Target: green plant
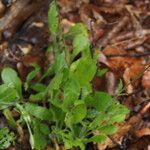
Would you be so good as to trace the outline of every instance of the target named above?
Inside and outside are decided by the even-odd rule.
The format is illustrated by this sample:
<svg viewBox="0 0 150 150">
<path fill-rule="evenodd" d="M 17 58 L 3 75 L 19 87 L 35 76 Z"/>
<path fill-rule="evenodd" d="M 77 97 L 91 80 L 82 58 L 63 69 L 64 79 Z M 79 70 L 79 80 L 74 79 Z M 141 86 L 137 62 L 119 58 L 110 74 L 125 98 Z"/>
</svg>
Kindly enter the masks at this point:
<svg viewBox="0 0 150 150">
<path fill-rule="evenodd" d="M 54 54 L 54 61 L 43 75 L 39 82 L 31 85 L 30 82 L 40 70 L 39 66 L 35 66 L 33 71 L 27 76 L 27 80 L 25 83 L 25 90 L 34 90 L 34 94 L 31 93 L 28 102 L 23 101 L 22 89 L 22 85 L 21 81 L 14 70 L 10 68 L 4 68 L 1 75 L 4 84 L 0 85 L 0 109 L 5 109 L 5 113 L 6 117 L 10 123 L 10 125 L 15 127 L 15 123 L 11 114 L 6 108 L 12 106 L 20 113 L 20 118 L 18 122 L 23 124 L 26 123 L 30 137 L 30 142 L 32 149 L 36 149 L 38 150 L 43 149 L 46 145 L 50 144 L 50 140 L 57 148 L 57 145 L 63 144 L 67 150 L 76 147 L 80 147 L 80 149 L 84 150 L 86 143 L 91 142 L 101 143 L 110 135 L 116 132 L 117 128 L 114 124 L 124 121 L 125 117 L 128 112 L 128 109 L 121 105 L 111 96 L 104 92 L 94 91 L 92 87 L 92 80 L 97 73 L 97 57 L 98 55 L 96 51 L 91 55 L 90 47 L 90 43 L 88 39 L 88 33 L 86 28 L 83 24 L 79 23 L 72 27 L 69 32 L 62 36 L 61 27 L 60 29 L 57 8 L 54 0 L 51 4 L 50 9 L 48 14 L 49 26 L 52 41 L 51 41 L 48 53 L 49 52 Z M 73 48 L 73 52 L 66 46 L 65 41 L 69 41 L 72 42 Z M 50 76 L 52 77 L 48 84 L 44 84 L 43 79 Z"/>
<path fill-rule="evenodd" d="M 13 144 L 15 140 L 15 136 L 13 132 L 10 132 L 8 128 L 1 128 L 0 131 L 0 149 L 4 149 L 8 148 L 11 144 Z"/>
</svg>

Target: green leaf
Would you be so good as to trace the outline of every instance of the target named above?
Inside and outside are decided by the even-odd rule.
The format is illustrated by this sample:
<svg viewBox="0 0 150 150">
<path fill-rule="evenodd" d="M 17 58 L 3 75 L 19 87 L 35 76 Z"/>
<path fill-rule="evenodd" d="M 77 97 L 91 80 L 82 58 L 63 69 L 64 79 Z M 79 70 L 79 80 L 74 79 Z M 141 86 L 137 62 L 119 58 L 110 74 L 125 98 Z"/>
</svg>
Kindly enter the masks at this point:
<svg viewBox="0 0 150 150">
<path fill-rule="evenodd" d="M 82 88 L 82 98 L 85 98 L 86 97 L 93 92 L 92 85 L 90 82 L 89 84 L 88 84 Z"/>
<path fill-rule="evenodd" d="M 40 133 L 40 128 L 38 123 L 37 121 L 34 125 L 33 131 L 34 133 L 33 132 L 34 143 L 34 147 L 36 150 L 40 150 L 45 148 L 47 144 L 47 138 L 41 131 Z"/>
<path fill-rule="evenodd" d="M 128 113 L 129 111 L 126 107 L 118 103 L 114 103 L 111 105 L 110 106 L 107 110 L 107 113 L 111 115 L 111 116 L 114 115 L 120 114 L 124 115 Z"/>
<path fill-rule="evenodd" d="M 110 135 L 114 134 L 117 130 L 117 127 L 114 125 L 103 125 L 105 126 L 100 126 L 100 128 L 98 129 L 100 133 Z"/>
<path fill-rule="evenodd" d="M 43 101 L 46 95 L 46 92 L 41 92 L 34 95 L 32 93 L 29 98 L 30 101 L 35 102 Z"/>
<path fill-rule="evenodd" d="M 10 145 L 14 143 L 15 139 L 15 136 L 13 132 L 10 132 L 8 128 L 1 128 L 0 131 L 0 149 L 7 149 Z"/>
<path fill-rule="evenodd" d="M 38 65 L 34 64 L 33 63 L 34 70 L 29 73 L 26 78 L 25 86 L 25 90 L 27 90 L 29 86 L 30 81 L 31 81 L 36 77 L 40 70 L 40 67 Z"/>
<path fill-rule="evenodd" d="M 68 67 L 65 57 L 65 53 L 63 51 L 62 53 L 58 55 L 55 59 L 54 67 L 55 71 L 56 74 L 61 71 L 65 68 L 69 68 Z"/>
<path fill-rule="evenodd" d="M 69 126 L 73 124 L 76 124 L 82 121 L 85 117 L 87 113 L 87 110 L 84 102 L 82 101 L 77 101 L 75 104 L 74 108 L 69 112 L 66 114 L 66 116 L 65 120 L 67 127 L 69 124 Z"/>
<path fill-rule="evenodd" d="M 0 109 L 7 107 L 13 104 L 14 104 L 14 103 L 16 100 L 17 95 L 18 95 L 15 89 L 11 87 L 7 87 L 9 86 L 5 84 L 1 85 L 0 86 Z"/>
<path fill-rule="evenodd" d="M 29 114 L 25 108 L 24 110 L 24 107 L 18 103 L 16 103 L 16 107 L 19 111 L 21 115 L 21 116 L 26 123 L 29 133 L 30 136 L 29 141 L 32 149 L 34 149 L 34 139 L 32 131 L 30 126 L 31 122 L 31 118 Z"/>
<path fill-rule="evenodd" d="M 70 74 L 71 78 L 77 81 L 77 83 L 78 81 L 81 87 L 82 87 L 88 84 L 89 84 L 89 83 L 93 78 L 96 72 L 96 61 L 91 58 L 90 56 L 85 56 L 87 57 L 83 57 L 77 60 L 76 62 L 72 63 L 71 67 L 70 68 Z"/>
<path fill-rule="evenodd" d="M 2 79 L 4 83 L 8 85 L 10 87 L 16 89 L 17 92 L 19 97 L 21 98 L 22 96 L 21 81 L 19 77 L 17 75 L 16 71 L 10 68 L 4 68 L 1 74 Z"/>
<path fill-rule="evenodd" d="M 46 85 L 45 85 L 41 83 L 36 83 L 32 85 L 31 88 L 32 89 L 37 92 L 42 92 L 46 91 Z"/>
<path fill-rule="evenodd" d="M 58 123 L 60 122 L 62 125 L 65 117 L 65 113 L 62 111 L 63 110 L 58 107 L 52 105 L 50 111 L 51 109 L 52 117 L 53 115 L 53 120 L 57 123 Z"/>
<path fill-rule="evenodd" d="M 105 113 L 106 110 L 113 104 L 115 104 L 115 102 L 112 97 L 108 94 L 104 92 L 95 92 L 94 96 L 93 97 L 89 96 L 88 96 L 84 99 L 87 106 L 88 107 L 95 108 L 97 111 Z"/>
<path fill-rule="evenodd" d="M 115 114 L 117 115 L 112 116 L 108 122 L 107 121 L 108 124 L 119 123 L 124 121 L 126 116 L 125 114 L 117 114 L 119 115 Z"/>
<path fill-rule="evenodd" d="M 28 74 L 26 79 L 27 83 L 28 83 L 35 78 L 38 73 L 39 73 L 40 69 L 40 67 L 38 66 L 36 66 L 35 69 Z"/>
<path fill-rule="evenodd" d="M 5 109 L 3 112 L 5 117 L 6 117 L 7 120 L 10 126 L 10 127 L 15 128 L 16 128 L 16 123 L 12 115 L 12 113 L 9 109 Z"/>
<path fill-rule="evenodd" d="M 123 91 L 123 82 L 120 78 L 119 84 L 117 90 L 117 95 L 121 95 Z"/>
<path fill-rule="evenodd" d="M 46 71 L 42 76 L 40 80 L 41 81 L 47 77 L 53 75 L 54 75 L 54 67 L 55 67 L 53 63 L 52 65 L 50 65 L 48 69 Z"/>
<path fill-rule="evenodd" d="M 48 12 L 48 19 L 49 29 L 52 35 L 56 34 L 58 31 L 59 26 L 58 15 L 56 4 L 56 2 L 54 1 L 50 4 L 50 8 Z"/>
<path fill-rule="evenodd" d="M 111 106 L 113 104 L 113 100 L 111 96 L 104 92 L 96 92 L 94 96 L 94 101 L 96 102 L 92 102 L 95 104 L 95 108 L 99 111 L 105 112 L 109 106 Z"/>
<path fill-rule="evenodd" d="M 49 135 L 50 131 L 48 125 L 43 123 L 39 123 L 40 130 L 42 134 L 47 135 Z"/>
<path fill-rule="evenodd" d="M 87 50 L 89 50 L 89 45 L 90 47 L 89 42 L 88 37 L 87 37 L 82 34 L 79 34 L 75 36 L 73 43 L 73 47 L 72 60 L 81 52 Z"/>
<path fill-rule="evenodd" d="M 108 122 L 106 121 L 110 118 L 109 117 L 107 114 L 101 113 L 102 114 L 98 114 L 95 118 L 96 119 L 92 119 L 92 120 L 89 125 L 90 126 L 88 126 L 90 130 L 94 130 L 102 124 L 100 123 L 106 122 Z"/>
<path fill-rule="evenodd" d="M 103 76 L 107 73 L 108 69 L 98 69 L 97 74 L 95 74 L 99 77 L 102 77 Z"/>
<path fill-rule="evenodd" d="M 68 39 L 73 38 L 79 34 L 81 34 L 86 37 L 88 37 L 88 34 L 87 29 L 85 25 L 81 23 L 78 23 L 76 24 L 70 28 L 69 32 L 67 33 L 66 33 L 65 37 Z"/>
<path fill-rule="evenodd" d="M 59 89 L 60 86 L 62 82 L 63 78 L 63 73 L 61 72 L 57 74 L 55 74 L 57 75 L 53 78 L 48 87 L 48 89 L 52 90 L 56 90 Z"/>
<path fill-rule="evenodd" d="M 52 115 L 50 110 L 41 106 L 39 106 L 35 104 L 30 103 L 26 103 L 25 105 L 25 109 L 29 112 L 29 114 L 34 116 L 39 119 L 44 120 L 51 120 L 52 119 Z"/>
<path fill-rule="evenodd" d="M 76 99 L 77 100 L 79 98 L 80 92 L 80 87 L 78 83 L 74 80 L 70 80 L 72 79 L 68 80 L 64 87 L 64 97 L 63 106 L 64 110 L 69 108 L 69 106 L 73 105 Z"/>
<path fill-rule="evenodd" d="M 92 142 L 101 143 L 105 141 L 107 137 L 108 136 L 102 135 L 98 135 L 91 137 L 88 141 L 88 142 Z"/>
</svg>

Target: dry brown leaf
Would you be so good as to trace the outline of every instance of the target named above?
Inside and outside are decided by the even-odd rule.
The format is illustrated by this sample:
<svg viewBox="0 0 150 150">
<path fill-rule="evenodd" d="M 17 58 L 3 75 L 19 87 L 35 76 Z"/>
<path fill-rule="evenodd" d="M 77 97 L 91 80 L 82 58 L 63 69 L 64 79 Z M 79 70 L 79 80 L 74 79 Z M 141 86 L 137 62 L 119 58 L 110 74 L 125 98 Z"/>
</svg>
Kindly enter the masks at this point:
<svg viewBox="0 0 150 150">
<path fill-rule="evenodd" d="M 25 66 L 32 66 L 34 64 L 42 65 L 43 63 L 43 59 L 42 61 L 43 57 L 44 56 L 36 55 L 25 55 L 27 56 L 23 56 L 22 61 Z"/>
<path fill-rule="evenodd" d="M 141 114 L 145 114 L 150 108 L 150 101 L 149 103 L 144 106 L 144 107 L 140 112 Z"/>
<path fill-rule="evenodd" d="M 143 61 L 143 60 L 138 58 L 126 57 L 112 57 L 107 59 L 108 65 L 110 68 L 115 74 L 118 78 L 122 78 L 122 76 L 125 82 L 126 87 L 127 85 L 127 93 L 132 93 L 134 88 L 138 86 L 139 82 L 139 80 L 142 76 L 143 71 L 145 67 L 144 68 Z M 124 50 L 112 47 L 108 47 L 104 49 L 104 54 L 117 54 L 128 53 Z M 133 82 L 133 84 L 130 83 Z"/>
<path fill-rule="evenodd" d="M 149 93 L 150 91 L 150 69 L 149 69 L 146 71 L 145 72 L 142 79 L 142 85 Z"/>
<path fill-rule="evenodd" d="M 67 13 L 75 10 L 79 8 L 83 2 L 86 3 L 90 2 L 88 1 L 90 0 L 81 0 L 83 1 L 79 0 L 58 0 L 57 2 L 61 9 L 62 14 L 63 13 Z"/>
<path fill-rule="evenodd" d="M 150 128 L 145 128 L 141 129 L 135 132 L 136 136 L 140 138 L 147 135 L 150 135 Z"/>
<path fill-rule="evenodd" d="M 146 124 L 142 119 L 139 114 L 135 116 L 131 117 L 128 121 L 119 125 L 118 126 L 118 130 L 115 134 L 111 136 L 111 140 L 112 138 L 113 140 L 112 142 L 109 138 L 105 141 L 106 142 L 102 144 L 98 144 L 98 149 L 101 150 L 105 150 L 105 148 L 112 148 L 116 146 L 116 144 L 121 144 L 124 137 L 128 135 L 129 133 L 131 137 L 132 136 L 141 136 L 145 134 L 149 135 L 149 130 L 147 129 L 143 129 L 143 132 L 141 128 Z M 145 132 L 148 131 L 148 133 Z"/>
<path fill-rule="evenodd" d="M 68 32 L 71 26 L 75 25 L 75 24 L 67 19 L 62 19 L 61 22 L 61 26 L 63 29 L 64 33 Z"/>
</svg>

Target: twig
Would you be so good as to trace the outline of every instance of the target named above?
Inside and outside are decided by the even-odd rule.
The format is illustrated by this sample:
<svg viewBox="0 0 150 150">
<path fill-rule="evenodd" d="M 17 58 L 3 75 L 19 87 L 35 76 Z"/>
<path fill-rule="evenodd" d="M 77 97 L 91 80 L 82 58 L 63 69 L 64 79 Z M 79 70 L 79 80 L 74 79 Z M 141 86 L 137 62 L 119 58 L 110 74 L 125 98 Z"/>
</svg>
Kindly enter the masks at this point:
<svg viewBox="0 0 150 150">
<path fill-rule="evenodd" d="M 102 39 L 103 40 L 98 43 L 103 47 L 105 47 L 109 42 L 117 33 L 121 31 L 121 30 L 127 23 L 129 19 L 126 15 L 112 30 L 113 31 L 111 31 Z"/>
<path fill-rule="evenodd" d="M 147 67 L 140 73 L 131 81 L 127 84 L 126 85 L 122 90 L 123 91 L 130 85 L 132 84 L 137 80 L 142 77 L 145 72 L 150 68 L 150 65 Z"/>
<path fill-rule="evenodd" d="M 145 114 L 150 108 L 150 101 L 149 103 L 144 106 L 144 107 L 140 112 L 141 114 Z"/>
<path fill-rule="evenodd" d="M 132 49 L 136 47 L 141 45 L 146 41 L 147 37 L 145 37 L 140 39 L 139 39 L 136 41 L 132 43 L 132 42 L 128 44 L 125 48 L 126 49 Z"/>
<path fill-rule="evenodd" d="M 104 56 L 109 57 L 141 57 L 150 55 L 150 52 L 144 52 L 146 53 L 138 54 L 130 54 L 126 53 L 116 54 L 107 54 Z"/>
<path fill-rule="evenodd" d="M 150 45 L 146 43 L 145 42 L 143 46 L 150 50 Z"/>
<path fill-rule="evenodd" d="M 147 67 L 139 74 L 131 81 L 122 88 L 121 92 L 123 92 L 128 86 L 132 84 L 137 80 L 142 77 L 142 76 L 150 67 L 149 65 L 148 67 Z M 128 93 L 130 94 L 126 94 L 126 96 L 129 96 L 133 94 L 133 93 Z M 120 95 L 116 95 L 115 99 L 116 97 L 116 100 L 119 96 Z M 136 93 L 134 93 L 134 94 L 135 94 Z"/>
<path fill-rule="evenodd" d="M 41 5 L 44 1 L 43 2 L 38 0 L 34 0 L 33 2 L 30 0 L 21 0 L 17 1 L 13 4 L 9 10 L 5 15 L 4 17 L 0 19 L 0 33 L 4 33 L 4 35 L 7 39 L 7 37 L 11 37 L 14 32 L 16 31 L 18 26 L 35 12 L 35 11 L 39 9 Z"/>
<path fill-rule="evenodd" d="M 122 34 L 118 36 L 112 40 L 111 39 L 111 43 L 122 41 L 133 37 L 135 35 L 133 31 L 129 32 L 128 32 L 124 34 Z"/>
</svg>

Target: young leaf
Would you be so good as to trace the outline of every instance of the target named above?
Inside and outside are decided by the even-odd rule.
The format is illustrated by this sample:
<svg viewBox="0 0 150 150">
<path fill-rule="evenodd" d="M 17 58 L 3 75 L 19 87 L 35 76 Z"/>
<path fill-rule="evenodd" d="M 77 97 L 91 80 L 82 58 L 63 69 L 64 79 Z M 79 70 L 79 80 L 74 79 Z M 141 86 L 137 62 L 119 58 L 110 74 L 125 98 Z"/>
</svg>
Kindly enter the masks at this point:
<svg viewBox="0 0 150 150">
<path fill-rule="evenodd" d="M 66 32 L 66 36 L 65 34 L 66 39 L 70 39 L 71 37 L 71 39 L 78 35 L 78 34 L 82 34 L 83 36 L 88 37 L 88 34 L 87 29 L 85 25 L 81 23 L 78 23 L 76 24 L 70 28 L 69 32 L 67 34 Z"/>
<path fill-rule="evenodd" d="M 82 34 L 79 34 L 75 36 L 73 43 L 73 47 L 72 60 L 73 60 L 75 56 L 76 56 L 81 52 L 87 50 L 89 50 L 89 45 L 90 47 L 89 42 L 88 37 L 87 37 Z"/>
<path fill-rule="evenodd" d="M 107 137 L 108 136 L 102 135 L 96 135 L 92 137 L 88 140 L 88 142 L 92 142 L 101 143 L 105 141 Z"/>
<path fill-rule="evenodd" d="M 9 109 L 5 109 L 3 113 L 4 113 L 5 116 L 8 121 L 9 125 L 13 128 L 16 128 L 16 123 L 14 119 L 10 110 Z"/>
<path fill-rule="evenodd" d="M 54 67 L 55 71 L 56 74 L 61 71 L 65 68 L 69 68 L 68 67 L 65 57 L 65 53 L 63 51 L 62 53 L 58 55 L 55 59 Z"/>
<path fill-rule="evenodd" d="M 15 101 L 18 94 L 17 93 L 15 89 L 10 87 L 7 86 L 9 85 L 4 84 L 2 85 L 0 85 L 0 109 L 7 107 L 13 104 L 14 104 Z"/>
<path fill-rule="evenodd" d="M 47 139 L 47 135 L 50 134 L 48 132 L 45 134 L 44 135 L 42 131 L 41 133 L 41 128 L 43 127 L 47 129 L 47 126 L 46 125 L 41 123 L 41 122 L 37 120 L 33 120 L 33 133 L 34 143 L 34 147 L 36 150 L 40 150 L 45 148 L 48 143 Z M 49 131 L 48 129 L 47 131 Z"/>
<path fill-rule="evenodd" d="M 51 111 L 53 118 L 53 119 L 58 125 L 59 121 L 62 125 L 64 123 L 65 113 L 62 111 L 63 110 L 58 107 L 52 105 L 51 107 Z"/>
<path fill-rule="evenodd" d="M 82 101 L 78 101 L 75 105 L 73 109 L 71 111 L 66 114 L 66 116 L 65 120 L 67 127 L 69 124 L 69 126 L 73 124 L 76 124 L 82 121 L 85 117 L 87 113 L 87 110 L 84 102 Z"/>
<path fill-rule="evenodd" d="M 34 66 L 33 64 L 34 70 L 29 73 L 26 78 L 25 86 L 25 90 L 27 90 L 29 86 L 30 81 L 34 79 L 36 77 L 40 70 L 40 67 L 39 66 L 34 64 Z"/>
<path fill-rule="evenodd" d="M 29 114 L 34 116 L 39 119 L 44 120 L 51 120 L 52 116 L 51 111 L 48 109 L 44 107 L 40 106 L 30 103 L 26 103 L 25 105 L 25 109 L 29 112 Z"/>
<path fill-rule="evenodd" d="M 104 92 L 96 92 L 94 96 L 94 98 L 95 102 L 94 102 L 96 110 L 104 112 L 108 109 L 107 108 L 113 104 L 113 100 L 111 96 Z"/>
<path fill-rule="evenodd" d="M 30 126 L 31 122 L 31 118 L 29 114 L 24 108 L 23 106 L 18 103 L 17 102 L 16 107 L 19 111 L 21 115 L 21 116 L 26 123 L 28 128 L 29 134 L 30 136 L 29 141 L 32 149 L 34 149 L 35 145 L 34 147 L 34 139 L 32 131 Z"/>
<path fill-rule="evenodd" d="M 2 79 L 4 83 L 8 85 L 10 87 L 16 89 L 17 92 L 19 97 L 21 98 L 22 96 L 21 81 L 19 77 L 17 75 L 16 71 L 10 68 L 4 68 L 1 74 Z"/>
<path fill-rule="evenodd" d="M 30 72 L 27 76 L 26 80 L 27 82 L 28 83 L 35 78 L 37 74 L 40 70 L 40 67 L 36 65 L 34 66 L 34 70 Z"/>
<path fill-rule="evenodd" d="M 44 97 L 45 99 L 46 92 L 41 92 L 34 95 L 32 93 L 29 98 L 30 101 L 35 102 L 43 101 Z"/>
<path fill-rule="evenodd" d="M 114 125 L 106 125 L 102 126 L 98 129 L 100 133 L 108 135 L 112 135 L 113 134 L 117 131 L 117 127 Z"/>
<path fill-rule="evenodd" d="M 58 30 L 59 25 L 58 16 L 57 8 L 55 0 L 52 2 L 51 1 L 50 8 L 48 14 L 48 19 L 49 29 L 52 35 L 56 34 Z"/>
<path fill-rule="evenodd" d="M 108 69 L 98 69 L 97 74 L 95 74 L 99 77 L 101 77 L 107 73 Z"/>
<path fill-rule="evenodd" d="M 0 131 L 0 149 L 7 149 L 15 140 L 15 136 L 13 132 L 10 132 L 8 128 L 1 128 Z"/>
<path fill-rule="evenodd" d="M 53 90 L 58 90 L 62 82 L 63 78 L 63 73 L 61 72 L 57 74 L 55 74 L 57 75 L 53 78 L 48 87 L 48 89 Z"/>
<path fill-rule="evenodd" d="M 93 78 L 96 72 L 96 61 L 91 58 L 92 57 L 86 56 L 84 57 L 83 57 L 77 60 L 76 62 L 72 63 L 71 67 L 70 68 L 70 75 L 72 79 L 77 81 L 80 85 L 82 87 L 88 84 L 89 84 L 89 83 Z"/>
<path fill-rule="evenodd" d="M 69 108 L 69 106 L 74 104 L 75 100 L 77 100 L 80 94 L 80 87 L 78 83 L 79 82 L 77 82 L 74 80 L 70 80 L 72 79 L 68 80 L 64 87 L 64 97 L 63 106 L 64 110 Z"/>
<path fill-rule="evenodd" d="M 46 91 L 46 86 L 44 84 L 40 83 L 36 83 L 32 85 L 31 88 L 32 89 L 37 92 L 42 92 Z"/>
<path fill-rule="evenodd" d="M 117 90 L 117 95 L 121 95 L 123 91 L 123 81 L 121 80 L 120 79 L 119 84 Z"/>
</svg>

